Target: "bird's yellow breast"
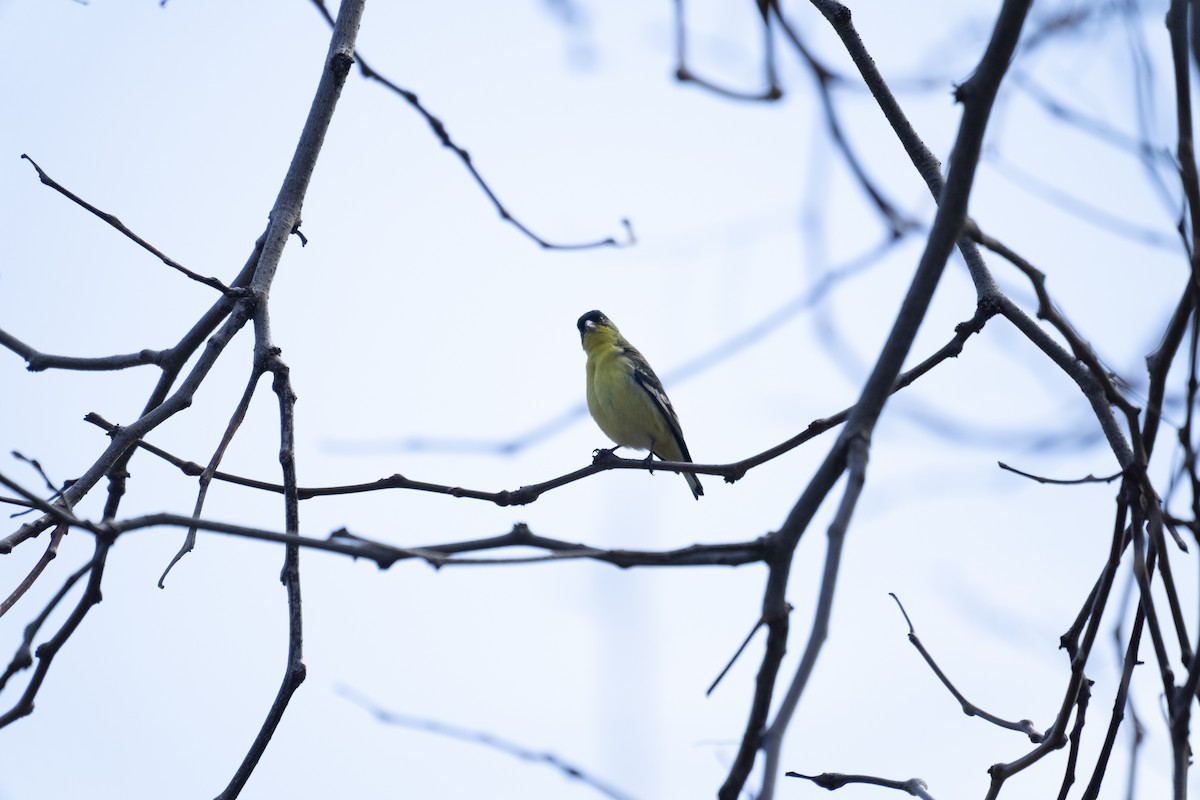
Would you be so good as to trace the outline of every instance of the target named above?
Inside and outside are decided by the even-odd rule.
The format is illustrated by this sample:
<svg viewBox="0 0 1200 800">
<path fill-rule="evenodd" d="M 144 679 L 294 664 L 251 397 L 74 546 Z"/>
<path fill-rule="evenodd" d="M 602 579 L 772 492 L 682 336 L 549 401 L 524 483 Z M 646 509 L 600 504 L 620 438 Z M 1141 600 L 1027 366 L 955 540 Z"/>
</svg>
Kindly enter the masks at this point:
<svg viewBox="0 0 1200 800">
<path fill-rule="evenodd" d="M 589 411 L 603 432 L 618 445 L 643 450 L 653 450 L 662 456 L 673 459 L 678 457 L 674 438 L 659 408 L 634 378 L 634 364 L 614 342 L 597 342 L 597 347 L 590 347 L 585 339 L 588 355 L 587 368 L 587 400 Z"/>
</svg>

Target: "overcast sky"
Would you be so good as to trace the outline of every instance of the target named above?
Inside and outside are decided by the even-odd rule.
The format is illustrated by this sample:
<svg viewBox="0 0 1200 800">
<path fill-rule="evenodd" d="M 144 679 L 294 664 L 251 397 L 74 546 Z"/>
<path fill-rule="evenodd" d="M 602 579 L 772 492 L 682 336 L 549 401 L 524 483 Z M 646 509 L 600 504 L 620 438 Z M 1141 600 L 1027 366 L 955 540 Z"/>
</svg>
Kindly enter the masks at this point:
<svg viewBox="0 0 1200 800">
<path fill-rule="evenodd" d="M 351 73 L 304 204 L 305 246 L 289 241 L 270 300 L 274 332 L 298 393 L 298 478 L 303 486 L 359 483 L 390 475 L 493 491 L 547 480 L 585 465 L 607 441 L 586 415 L 577 316 L 598 307 L 647 355 L 669 390 L 696 461 L 721 464 L 760 452 L 854 402 L 914 270 L 935 205 L 823 18 L 803 2 L 786 9 L 814 52 L 850 79 L 833 90 L 844 128 L 872 181 L 918 227 L 896 243 L 831 142 L 812 79 L 787 47 L 779 52 L 784 99 L 772 104 L 737 102 L 675 81 L 672 3 L 370 3 L 357 43 L 372 67 L 421 96 L 521 223 L 557 244 L 615 238 L 632 246 L 547 252 L 502 220 L 463 166 L 404 101 Z M 743 733 L 762 647 L 761 633 L 710 698 L 704 692 L 761 614 L 763 567 L 620 570 L 588 561 L 441 569 L 404 561 L 389 569 L 307 550 L 302 557 L 307 676 L 242 797 L 599 797 L 595 787 L 492 748 L 377 722 L 348 693 L 394 713 L 482 732 L 566 761 L 630 798 L 714 797 Z M 982 797 L 989 765 L 1027 752 L 1028 739 L 965 716 L 913 649 L 889 591 L 901 596 L 925 643 L 972 701 L 1001 716 L 1049 727 L 1069 675 L 1059 644 L 1108 555 L 1114 486 L 1042 487 L 997 468 L 997 461 L 1056 478 L 1118 471 L 1081 393 L 1012 328 L 995 320 L 963 352 L 890 402 L 873 439 L 868 484 L 848 540 L 830 637 L 785 741 L 785 769 L 925 778 L 936 797 Z M 293 153 L 328 49 L 329 27 L 307 2 L 0 2 L 0 328 L 44 352 L 96 356 L 172 346 L 215 298 L 44 185 L 22 155 L 189 269 L 229 282 L 251 252 Z M 155 585 L 183 533 L 155 528 L 121 538 L 108 559 L 103 597 L 56 659 L 30 716 L 0 731 L 0 799 L 213 797 L 223 789 L 255 736 L 283 675 L 287 626 L 279 547 L 204 533 L 160 589 Z M 1179 195 L 1166 165 L 1149 172 L 1127 142 L 1173 149 L 1173 104 L 1161 2 L 1130 27 L 1109 16 L 1020 50 L 995 112 L 970 211 L 980 225 L 1045 270 L 1056 302 L 1134 393 L 1188 268 L 1173 232 Z M 677 475 L 614 470 L 568 485 L 521 509 L 398 490 L 304 502 L 301 532 L 321 538 L 338 529 L 407 547 L 487 537 L 526 522 L 536 534 L 602 547 L 661 549 L 755 538 L 778 527 L 833 441 L 830 433 L 727 484 L 711 476 L 698 503 Z M 0 349 L 0 472 L 40 488 L 38 477 L 9 451 L 36 458 L 56 483 L 81 474 L 108 442 L 86 413 L 133 422 L 159 374 L 151 366 L 114 373 L 27 372 L 20 357 Z M 998 3 L 852 3 L 858 31 L 926 143 L 945 161 L 960 118 L 952 94 L 982 53 Z M 688 3 L 692 68 L 716 82 L 759 91 L 762 53 L 752 3 Z M 149 438 L 180 458 L 208 461 L 250 372 L 251 330 L 238 337 L 188 408 Z M 278 407 L 265 381 L 221 469 L 278 481 Z M 781 692 L 808 635 L 825 548 L 826 507 L 799 546 L 787 598 L 795 608 Z M 73 531 L 35 587 L 0 621 L 0 659 L 18 646 L 24 628 L 93 549 L 89 534 Z M 196 480 L 139 453 L 121 513 L 192 512 Z M 1143 669 L 1133 697 L 1149 733 L 1138 768 L 1139 797 L 1166 796 L 1171 765 L 1154 672 Z M 975 292 L 955 255 L 909 361 L 925 359 L 974 313 Z M 1097 682 L 1080 780 L 1090 774 L 1119 674 L 1108 617 L 1088 675 Z M 205 517 L 282 530 L 277 496 L 216 484 Z M 1009 795 L 1053 797 L 1064 770 L 1061 754 L 1012 780 Z M 44 536 L 0 560 L 0 593 L 7 595 L 42 554 Z M 1034 314 L 1029 281 L 997 257 L 988 260 L 1001 285 Z M 1104 123 L 1084 131 L 1047 114 L 1042 92 Z M 1150 102 L 1139 119 L 1130 67 L 1144 38 Z M 1129 765 L 1123 734 L 1103 797 L 1122 797 Z M 1184 608 L 1196 607 L 1195 569 L 1179 560 Z M 786 778 L 777 797 L 818 797 L 824 790 Z M 1036 4 L 1031 30 L 1068 6 Z M 76 511 L 99 518 L 103 483 Z M 25 672 L 0 697 L 6 711 L 24 688 Z M 838 798 L 877 797 L 884 790 L 849 787 Z M 63 623 L 60 607 L 38 642 Z"/>
</svg>

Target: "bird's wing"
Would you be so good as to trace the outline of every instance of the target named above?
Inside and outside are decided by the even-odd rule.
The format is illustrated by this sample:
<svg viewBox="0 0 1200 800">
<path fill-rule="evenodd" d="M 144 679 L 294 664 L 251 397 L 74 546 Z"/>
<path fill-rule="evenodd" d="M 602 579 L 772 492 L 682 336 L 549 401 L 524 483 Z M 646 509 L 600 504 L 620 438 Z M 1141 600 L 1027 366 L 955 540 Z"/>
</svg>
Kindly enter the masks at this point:
<svg viewBox="0 0 1200 800">
<path fill-rule="evenodd" d="M 645 360 L 634 348 L 628 348 L 636 356 L 630 359 L 633 365 L 633 379 L 647 394 L 666 420 L 685 461 L 692 461 L 683 437 L 679 420 L 661 382 Z"/>
</svg>

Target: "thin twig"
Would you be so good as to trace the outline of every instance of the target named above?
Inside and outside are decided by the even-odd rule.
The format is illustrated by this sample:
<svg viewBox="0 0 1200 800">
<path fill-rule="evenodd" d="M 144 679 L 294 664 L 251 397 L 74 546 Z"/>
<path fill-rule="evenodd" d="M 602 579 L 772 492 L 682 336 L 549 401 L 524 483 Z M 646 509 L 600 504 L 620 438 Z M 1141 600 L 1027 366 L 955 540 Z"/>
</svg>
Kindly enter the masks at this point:
<svg viewBox="0 0 1200 800">
<path fill-rule="evenodd" d="M 1200 173 L 1196 164 L 1190 82 L 1191 58 L 1189 52 L 1186 30 L 1189 4 L 1184 0 L 1172 0 L 1166 19 L 1171 48 L 1174 80 L 1177 137 L 1176 154 L 1180 183 L 1185 199 L 1184 217 L 1179 220 L 1178 229 L 1190 259 L 1188 277 L 1173 315 L 1165 330 L 1160 345 L 1147 359 L 1149 382 L 1147 412 L 1142 428 L 1147 456 L 1152 452 L 1160 422 L 1167 377 L 1176 354 L 1198 304 L 1200 276 Z"/>
<path fill-rule="evenodd" d="M 982 232 L 976 224 L 968 225 L 968 235 L 977 242 L 1000 255 L 1022 271 L 1029 279 L 1038 298 L 1038 317 L 1047 321 L 1066 339 L 1075 357 L 1086 365 L 1098 385 L 1104 389 L 1106 402 L 1119 408 L 1128 416 L 1136 418 L 1138 411 L 1126 398 L 1117 391 L 1109 371 L 1103 365 L 1089 342 L 1082 337 L 1060 312 L 1047 291 L 1045 274 L 1031 263 L 1007 246 Z"/>
<path fill-rule="evenodd" d="M 723 668 L 710 685 L 705 692 L 706 696 L 710 696 L 733 666 L 749 644 L 755 634 L 765 625 L 765 621 L 760 617 Z"/>
<path fill-rule="evenodd" d="M 11 455 L 18 460 L 25 462 L 35 471 L 42 480 L 46 488 L 56 497 L 61 493 L 59 487 L 55 485 L 38 460 L 25 456 L 17 451 L 12 451 Z"/>
<path fill-rule="evenodd" d="M 866 784 L 899 790 L 924 800 L 935 800 L 928 790 L 927 784 L 919 778 L 914 778 L 902 781 L 865 775 L 834 773 L 824 773 L 814 776 L 805 775 L 794 771 L 788 771 L 785 776 L 805 779 L 822 788 L 833 791 L 850 784 Z"/>
<path fill-rule="evenodd" d="M 197 518 L 201 516 L 207 492 L 217 468 L 246 415 L 255 390 L 262 373 L 259 369 L 255 368 L 227 425 L 222 438 L 208 464 L 200 474 L 198 495 L 193 510 L 192 516 Z M 158 582 L 158 587 L 163 589 L 166 576 L 180 559 L 193 550 L 196 540 L 196 528 L 189 528 L 183 544 L 165 568 Z"/>
<path fill-rule="evenodd" d="M 839 113 L 832 96 L 831 84 L 844 82 L 843 78 L 835 73 L 816 57 L 804 43 L 796 30 L 783 15 L 776 0 L 769 0 L 772 13 L 813 77 L 830 136 L 860 187 L 868 196 L 877 210 L 887 223 L 892 239 L 899 239 L 906 233 L 918 227 L 918 223 L 900 210 L 884 196 L 883 192 L 868 175 L 862 161 L 852 147 L 843 129 Z"/>
<path fill-rule="evenodd" d="M 775 60 L 774 41 L 766 0 L 756 0 L 762 29 L 764 77 L 767 88 L 759 92 L 744 91 L 730 88 L 697 75 L 689 65 L 687 57 L 687 29 L 684 8 L 684 0 L 674 0 L 674 35 L 676 47 L 676 62 L 675 79 L 682 83 L 690 83 L 725 99 L 748 102 L 773 102 L 783 97 L 783 92 L 778 82 Z"/>
<path fill-rule="evenodd" d="M 226 294 L 234 291 L 215 278 L 203 276 L 188 269 L 164 254 L 133 232 L 115 216 L 97 208 L 68 190 L 48 176 L 44 170 L 28 155 L 22 153 L 21 158 L 27 160 L 37 172 L 40 181 L 98 217 L 141 247 L 155 256 L 165 264 L 192 279 Z"/>
<path fill-rule="evenodd" d="M 1090 474 L 1082 478 L 1070 479 L 1054 479 L 1036 475 L 1014 468 L 1002 462 L 997 462 L 998 466 L 1002 469 L 1032 480 L 1040 484 L 1059 485 L 1076 485 L 1098 483 L 1109 483 L 1122 477 L 1122 471 L 1109 476 L 1096 477 Z"/>
<path fill-rule="evenodd" d="M 1076 706 L 1075 723 L 1068 738 L 1069 746 L 1068 756 L 1063 779 L 1057 800 L 1066 800 L 1068 792 L 1075 780 L 1075 772 L 1078 759 L 1083 727 L 1085 726 L 1086 712 L 1090 700 L 1093 681 L 1089 680 L 1083 683 L 1078 694 Z"/>
<path fill-rule="evenodd" d="M 1036 744 L 1044 739 L 1044 735 L 1037 731 L 1031 720 L 1023 719 L 1017 722 L 1009 721 L 994 715 L 967 700 L 951 681 L 936 662 L 915 633 L 915 628 L 905 608 L 895 593 L 888 592 L 890 597 L 895 601 L 909 628 L 908 638 L 940 681 L 959 703 L 964 714 L 968 716 L 976 716 L 1002 728 L 1023 733 L 1029 737 L 1030 741 Z"/>
<path fill-rule="evenodd" d="M 0 676 L 0 691 L 2 691 L 11 677 L 17 673 L 33 665 L 33 655 L 32 644 L 43 624 L 66 596 L 78 580 L 91 569 L 95 563 L 94 559 L 82 566 L 68 577 L 58 591 L 45 606 L 40 614 L 26 626 L 21 643 L 5 671 Z"/>
<path fill-rule="evenodd" d="M 524 235 L 545 250 L 582 250 L 606 247 L 626 247 L 637 242 L 629 219 L 620 219 L 626 237 L 622 242 L 611 236 L 600 240 L 580 243 L 554 243 L 542 238 L 509 212 L 477 169 L 469 152 L 457 144 L 450 136 L 444 123 L 425 108 L 415 93 L 399 86 L 369 66 L 360 53 L 355 49 L 353 58 L 364 78 L 378 82 L 399 96 L 423 118 L 442 145 L 454 153 L 486 196 L 503 220 L 511 224 Z M 335 21 L 322 0 L 311 0 L 322 16 L 332 27 Z"/>
<path fill-rule="evenodd" d="M 1144 612 L 1139 603 L 1127 640 L 1122 637 L 1120 622 L 1114 627 L 1113 636 L 1115 646 L 1120 651 L 1123 639 L 1127 642 L 1124 649 L 1122 670 L 1114 700 L 1109 725 L 1088 784 L 1080 800 L 1094 800 L 1098 798 L 1102 782 L 1110 760 L 1118 730 L 1124 718 L 1125 709 L 1132 701 L 1128 694 L 1134 669 L 1138 664 L 1138 652 L 1140 645 L 1145 617 Z"/>
<path fill-rule="evenodd" d="M 64 523 L 60 523 L 54 530 L 47 548 L 26 577 L 0 604 L 0 618 L 28 591 L 52 559 L 56 558 L 58 548 L 69 527 Z"/>
<path fill-rule="evenodd" d="M 1158 666 L 1168 710 L 1174 714 L 1176 701 L 1174 673 L 1172 666 L 1172 658 L 1167 649 L 1159 614 L 1152 592 L 1153 566 L 1148 560 L 1156 555 L 1149 553 L 1144 531 L 1146 521 L 1140 504 L 1131 506 L 1130 534 L 1133 557 L 1133 574 L 1139 588 L 1141 608 L 1145 614 L 1147 627 Z"/>
<path fill-rule="evenodd" d="M 436 567 L 471 565 L 529 564 L 587 559 L 610 564 L 619 568 L 648 567 L 738 566 L 765 561 L 769 551 L 767 538 L 708 545 L 697 544 L 666 551 L 607 549 L 535 535 L 524 523 L 516 523 L 510 532 L 487 538 L 410 547 L 399 547 L 361 537 L 339 529 L 325 538 L 263 529 L 212 520 L 197 519 L 184 515 L 159 512 L 107 523 L 74 520 L 75 527 L 109 537 L 160 527 L 195 528 L 204 531 L 372 560 L 380 569 L 387 569 L 400 561 L 418 559 Z M 455 557 L 459 554 L 517 547 L 532 547 L 547 551 L 550 555 L 479 559 Z"/>
<path fill-rule="evenodd" d="M 489 733 L 465 728 L 430 719 L 401 714 L 387 710 L 346 686 L 336 687 L 337 693 L 369 713 L 381 724 L 412 729 L 488 747 L 527 762 L 547 765 L 559 771 L 567 778 L 578 781 L 582 784 L 613 800 L 629 800 L 630 796 L 609 785 L 572 763 L 549 751 L 536 751 Z"/>
<path fill-rule="evenodd" d="M 92 606 L 101 601 L 100 588 L 106 554 L 110 544 L 105 538 L 96 537 L 95 552 L 89 564 L 75 573 L 68 581 L 68 586 L 86 572 L 90 573 L 88 582 L 82 595 L 58 631 L 49 639 L 38 646 L 35 652 L 36 664 L 23 693 L 7 712 L 0 714 L 0 729 L 33 712 L 34 700 L 57 654 L 74 633 Z M 65 596 L 67 586 L 54 599 L 45 614 Z M 38 627 L 45 620 L 44 616 L 35 621 Z"/>
</svg>

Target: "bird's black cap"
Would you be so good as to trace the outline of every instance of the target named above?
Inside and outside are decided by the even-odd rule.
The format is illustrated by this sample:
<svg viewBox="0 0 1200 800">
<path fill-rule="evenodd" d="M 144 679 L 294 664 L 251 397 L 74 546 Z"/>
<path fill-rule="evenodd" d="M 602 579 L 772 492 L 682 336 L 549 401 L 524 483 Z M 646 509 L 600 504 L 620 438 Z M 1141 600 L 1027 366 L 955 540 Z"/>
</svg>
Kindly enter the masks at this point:
<svg viewBox="0 0 1200 800">
<path fill-rule="evenodd" d="M 590 322 L 596 324 L 611 324 L 607 317 L 600 310 L 592 310 L 581 316 L 577 322 L 577 328 L 582 336 L 584 334 L 586 324 Z"/>
</svg>

